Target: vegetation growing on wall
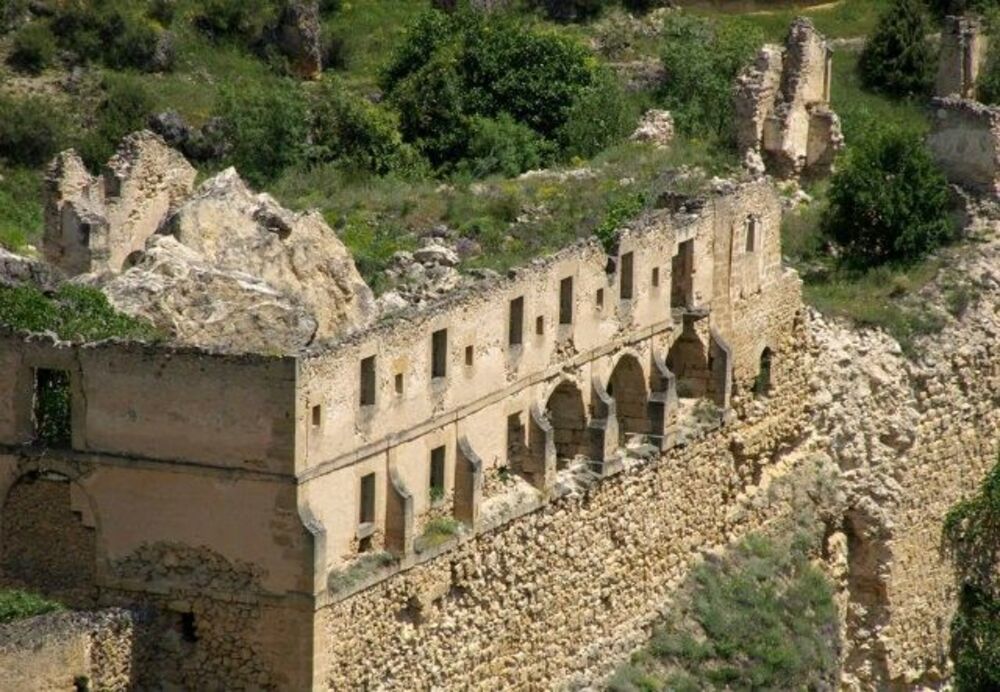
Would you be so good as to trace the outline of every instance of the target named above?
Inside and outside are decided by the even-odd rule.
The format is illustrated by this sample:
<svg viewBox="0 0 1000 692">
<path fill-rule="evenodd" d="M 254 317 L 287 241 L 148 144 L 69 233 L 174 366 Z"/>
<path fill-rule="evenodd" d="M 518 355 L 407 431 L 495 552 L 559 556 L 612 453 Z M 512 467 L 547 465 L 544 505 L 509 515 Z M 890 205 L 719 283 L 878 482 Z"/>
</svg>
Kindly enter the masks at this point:
<svg viewBox="0 0 1000 692">
<path fill-rule="evenodd" d="M 976 495 L 955 505 L 946 516 L 943 532 L 945 543 L 954 561 L 959 587 L 958 609 L 951 626 L 951 655 L 954 663 L 956 688 L 961 692 L 999 689 L 1000 685 L 1000 463 L 1000 462 L 998 457 L 998 462 L 987 476 Z"/>
<path fill-rule="evenodd" d="M 56 602 L 47 600 L 35 594 L 19 590 L 10 590 L 0 589 L 0 624 L 11 622 L 15 620 L 36 616 L 64 609 L 62 605 Z"/>
<path fill-rule="evenodd" d="M 48 296 L 32 286 L 19 286 L 0 289 L 0 323 L 13 329 L 35 332 L 52 332 L 59 338 L 67 341 L 90 342 L 116 337 L 128 339 L 153 340 L 160 336 L 150 324 L 118 312 L 110 305 L 105 295 L 97 289 L 71 284 L 63 284 L 54 295 Z"/>
<path fill-rule="evenodd" d="M 617 670 L 608 687 L 616 692 L 634 692 L 638 690 L 701 690 L 824 689 L 836 685 L 839 646 L 837 614 L 831 585 L 821 571 L 811 564 L 807 550 L 811 540 L 798 533 L 794 538 L 775 539 L 753 534 L 721 557 L 712 557 L 697 568 L 675 601 L 677 605 L 664 624 L 657 627 L 648 645 L 633 657 L 631 663 Z"/>
</svg>

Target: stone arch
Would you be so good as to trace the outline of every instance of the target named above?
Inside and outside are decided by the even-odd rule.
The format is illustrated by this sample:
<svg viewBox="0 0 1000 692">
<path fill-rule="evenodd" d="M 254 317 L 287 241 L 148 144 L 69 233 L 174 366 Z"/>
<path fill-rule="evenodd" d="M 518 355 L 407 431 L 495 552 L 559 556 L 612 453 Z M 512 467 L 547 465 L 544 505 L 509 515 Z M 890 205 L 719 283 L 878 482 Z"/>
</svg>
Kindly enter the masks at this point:
<svg viewBox="0 0 1000 692">
<path fill-rule="evenodd" d="M 553 435 L 557 459 L 572 459 L 578 455 L 586 455 L 588 448 L 587 418 L 583 395 L 577 384 L 570 380 L 562 380 L 551 392 L 546 402 L 545 411 L 546 416 L 553 429 Z"/>
<path fill-rule="evenodd" d="M 682 331 L 670 348 L 666 360 L 666 366 L 676 377 L 678 398 L 703 398 L 709 396 L 711 388 L 711 373 L 709 365 L 709 357 L 710 335 L 708 329 L 707 320 L 695 315 L 685 315 Z"/>
<path fill-rule="evenodd" d="M 82 489 L 68 476 L 58 472 L 34 470 L 22 475 L 7 492 L 0 514 L 0 583 L 43 593 L 74 607 L 93 606 L 96 600 L 97 540 L 89 499 L 81 499 Z"/>
<path fill-rule="evenodd" d="M 772 378 L 773 352 L 770 347 L 765 347 L 760 354 L 758 372 L 753 385 L 753 394 L 757 397 L 770 395 L 772 387 Z"/>
<path fill-rule="evenodd" d="M 607 392 L 615 399 L 620 441 L 624 441 L 626 434 L 650 434 L 649 397 L 646 376 L 639 359 L 633 353 L 625 353 L 620 357 L 608 379 Z"/>
</svg>

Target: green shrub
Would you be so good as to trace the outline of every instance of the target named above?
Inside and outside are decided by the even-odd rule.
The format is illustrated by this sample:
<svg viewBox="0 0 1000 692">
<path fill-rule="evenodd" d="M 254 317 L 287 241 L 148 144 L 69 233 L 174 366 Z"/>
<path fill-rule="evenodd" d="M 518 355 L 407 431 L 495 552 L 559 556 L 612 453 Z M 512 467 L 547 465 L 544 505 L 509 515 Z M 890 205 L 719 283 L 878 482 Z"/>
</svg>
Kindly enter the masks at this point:
<svg viewBox="0 0 1000 692">
<path fill-rule="evenodd" d="M 823 218 L 823 232 L 840 245 L 851 262 L 860 265 L 873 265 L 891 261 L 911 261 L 919 258 L 948 241 L 954 232 L 948 216 L 948 192 L 946 180 L 937 168 L 918 133 L 889 127 L 877 129 L 852 147 L 844 164 L 831 180 L 828 209 Z"/>
<path fill-rule="evenodd" d="M 252 184 L 261 186 L 276 178 L 286 169 L 304 160 L 309 129 L 309 116 L 306 98 L 294 82 L 282 80 L 271 82 L 242 82 L 225 86 L 220 93 L 217 113 L 222 119 L 230 151 L 228 161 Z"/>
<path fill-rule="evenodd" d="M 596 136 L 578 123 L 573 129 L 566 125 L 573 113 L 594 115 L 597 107 L 615 109 L 603 117 L 606 123 L 619 123 L 623 118 L 618 111 L 625 107 L 621 99 L 597 91 L 611 87 L 586 49 L 579 42 L 559 34 L 535 29 L 507 15 L 484 18 L 477 13 L 431 11 L 419 17 L 382 75 L 382 86 L 400 112 L 403 136 L 423 151 L 435 166 L 446 167 L 468 156 L 474 117 L 498 120 L 502 114 L 553 142 L 578 140 L 581 150 L 592 146 Z"/>
<path fill-rule="evenodd" d="M 709 560 L 696 568 L 674 613 L 655 632 L 648 646 L 613 678 L 612 689 L 627 690 L 667 689 L 672 690 L 730 689 L 737 690 L 788 690 L 827 689 L 833 687 L 838 671 L 838 616 L 832 588 L 823 573 L 811 563 L 800 536 L 780 541 L 753 534 L 720 558 Z M 646 671 L 645 661 L 656 666 L 656 677 Z"/>
<path fill-rule="evenodd" d="M 58 6 L 52 21 L 52 29 L 62 48 L 75 53 L 83 60 L 101 62 L 115 69 L 136 69 L 146 71 L 169 69 L 170 61 L 160 49 L 162 30 L 145 11 L 152 9 L 144 3 L 132 3 L 121 0 L 106 0 L 98 3 L 68 3 Z"/>
<path fill-rule="evenodd" d="M 935 54 L 926 38 L 930 30 L 922 0 L 894 0 L 880 17 L 874 32 L 866 43 L 859 61 L 859 69 L 863 83 L 867 88 L 898 96 L 924 93 L 928 91 L 935 66 Z"/>
<path fill-rule="evenodd" d="M 618 199 L 609 205 L 603 221 L 595 230 L 595 235 L 601 242 L 607 252 L 612 253 L 617 244 L 618 232 L 622 225 L 638 217 L 646 207 L 646 196 L 641 193 L 632 193 Z"/>
<path fill-rule="evenodd" d="M 341 81 L 327 77 L 315 92 L 312 104 L 312 159 L 323 162 L 338 161 L 359 169 L 378 174 L 415 172 L 421 168 L 419 156 L 411 146 L 403 142 L 396 120 L 392 113 L 368 101 L 346 88 Z"/>
<path fill-rule="evenodd" d="M 763 35 L 759 29 L 746 21 L 736 19 L 713 21 L 701 17 L 679 13 L 671 13 L 664 22 L 661 58 L 666 76 L 659 96 L 664 106 L 672 112 L 678 130 L 689 135 L 729 136 L 732 131 L 733 107 L 732 85 L 738 73 L 750 60 L 763 43 Z"/>
<path fill-rule="evenodd" d="M 35 167 L 44 164 L 58 152 L 65 142 L 66 125 L 61 115 L 62 109 L 49 99 L 37 96 L 20 99 L 0 94 L 0 158 L 11 164 Z"/>
<path fill-rule="evenodd" d="M 145 340 L 157 339 L 159 333 L 147 323 L 118 312 L 112 307 L 103 293 L 97 289 L 73 284 L 63 284 L 53 296 L 47 296 L 33 286 L 19 286 L 11 288 L 0 288 L 0 323 L 15 329 L 36 332 L 51 331 L 61 339 L 69 341 L 92 342 L 114 337 Z"/>
<path fill-rule="evenodd" d="M 38 74 L 52 64 L 56 50 L 55 39 L 47 26 L 39 22 L 31 22 L 23 27 L 15 34 L 11 53 L 7 61 L 16 69 L 33 74 Z"/>
<path fill-rule="evenodd" d="M 954 663 L 956 688 L 959 692 L 1000 689 L 1000 583 L 997 579 L 998 557 L 1000 553 L 1000 457 L 986 478 L 978 494 L 955 505 L 946 516 L 943 531 L 946 547 L 951 551 L 960 587 L 958 608 L 951 626 L 951 657 Z"/>
<path fill-rule="evenodd" d="M 4 33 L 18 26 L 24 19 L 28 10 L 28 0 L 0 0 L 0 34 Z"/>
<path fill-rule="evenodd" d="M 595 76 L 593 83 L 581 90 L 577 95 L 566 116 L 565 122 L 558 128 L 557 137 L 563 151 L 567 156 L 589 158 L 627 136 L 634 128 L 638 114 L 630 107 L 623 90 L 614 75 L 605 69 Z"/>
<path fill-rule="evenodd" d="M 251 43 L 259 39 L 267 28 L 275 23 L 281 8 L 280 3 L 275 0 L 201 0 L 193 17 L 194 25 L 201 31 L 215 40 L 234 39 L 247 43 Z"/>
<path fill-rule="evenodd" d="M 0 624 L 61 610 L 64 608 L 61 604 L 45 599 L 38 595 L 18 590 L 0 590 Z"/>
<path fill-rule="evenodd" d="M 532 129 L 516 122 L 505 113 L 496 119 L 473 117 L 470 124 L 468 151 L 457 170 L 475 177 L 484 177 L 497 174 L 507 177 L 513 177 L 525 171 L 543 167 L 553 154 L 553 147 Z"/>
<path fill-rule="evenodd" d="M 80 155 L 91 170 L 99 170 L 115 152 L 121 140 L 128 134 L 143 129 L 153 108 L 152 99 L 140 82 L 109 73 L 104 80 L 104 94 L 96 113 L 96 122 L 94 127 L 84 133 L 77 145 Z"/>
</svg>

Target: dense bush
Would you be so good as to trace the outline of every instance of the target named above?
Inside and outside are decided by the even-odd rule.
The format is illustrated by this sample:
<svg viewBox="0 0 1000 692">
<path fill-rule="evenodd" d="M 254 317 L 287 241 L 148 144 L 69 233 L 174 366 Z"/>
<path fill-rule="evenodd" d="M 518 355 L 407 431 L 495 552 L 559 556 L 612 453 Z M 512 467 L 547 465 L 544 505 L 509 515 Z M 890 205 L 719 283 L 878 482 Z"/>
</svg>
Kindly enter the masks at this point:
<svg viewBox="0 0 1000 692">
<path fill-rule="evenodd" d="M 45 163 L 58 152 L 65 142 L 66 125 L 61 115 L 61 109 L 51 101 L 42 97 L 29 97 L 21 99 L 0 94 L 0 158 L 10 164 L 35 167 Z"/>
<path fill-rule="evenodd" d="M 396 120 L 392 113 L 370 102 L 347 89 L 339 80 L 327 78 L 315 92 L 311 108 L 313 145 L 311 156 L 316 161 L 338 161 L 363 170 L 378 174 L 414 172 L 420 168 L 420 157 L 411 146 L 403 142 Z"/>
<path fill-rule="evenodd" d="M 664 106 L 672 112 L 678 129 L 690 135 L 729 136 L 732 130 L 733 108 L 732 85 L 738 73 L 752 58 L 763 42 L 763 36 L 759 29 L 741 20 L 713 21 L 696 16 L 672 12 L 665 20 L 661 58 L 666 75 L 660 96 Z"/>
<path fill-rule="evenodd" d="M 55 40 L 50 30 L 43 24 L 39 22 L 31 22 L 23 27 L 15 34 L 11 51 L 8 61 L 12 66 L 19 70 L 34 74 L 38 74 L 51 65 L 55 55 L 56 49 Z"/>
<path fill-rule="evenodd" d="M 114 337 L 148 340 L 157 338 L 158 334 L 152 326 L 147 323 L 118 312 L 109 303 L 106 296 L 98 289 L 66 283 L 62 285 L 54 295 L 48 296 L 32 286 L 21 286 L 9 288 L 0 288 L 0 323 L 15 329 L 36 332 L 51 331 L 61 339 L 69 341 L 91 342 Z"/>
<path fill-rule="evenodd" d="M 929 88 L 935 66 L 935 52 L 925 38 L 931 31 L 922 0 L 894 0 L 881 16 L 860 57 L 858 65 L 863 84 L 870 89 L 898 96 L 925 93 Z"/>
<path fill-rule="evenodd" d="M 57 7 L 51 25 L 61 47 L 76 54 L 83 60 L 101 62 L 115 69 L 131 68 L 146 71 L 160 71 L 171 69 L 173 58 L 163 28 L 146 13 L 150 7 L 145 3 L 127 2 L 123 0 L 104 0 L 94 3 L 65 3 Z"/>
<path fill-rule="evenodd" d="M 552 144 L 525 125 L 517 123 L 505 113 L 495 119 L 475 117 L 471 120 L 469 131 L 469 143 L 466 157 L 459 166 L 459 170 L 477 178 L 497 174 L 507 177 L 513 177 L 525 171 L 544 167 L 553 153 Z"/>
<path fill-rule="evenodd" d="M 626 137 L 634 128 L 638 115 L 631 107 L 622 88 L 614 75 L 608 70 L 600 70 L 591 84 L 581 90 L 567 112 L 565 120 L 556 133 L 558 142 L 567 156 L 591 157 L 612 143 Z"/>
<path fill-rule="evenodd" d="M 987 57 L 978 77 L 977 90 L 977 99 L 991 105 L 1000 104 L 1000 41 L 992 40 L 988 44 Z M 1000 29 L 1000 0 L 997 0 L 997 6 L 986 14 L 989 33 L 995 36 Z"/>
<path fill-rule="evenodd" d="M 281 8 L 281 3 L 276 0 L 201 0 L 193 17 L 193 21 L 196 27 L 209 36 L 217 40 L 232 39 L 247 43 L 251 43 L 261 37 L 265 30 L 276 22 Z"/>
<path fill-rule="evenodd" d="M 423 15 L 415 24 L 383 73 L 382 86 L 400 112 L 403 136 L 420 148 L 435 166 L 447 168 L 468 156 L 473 118 L 497 119 L 504 113 L 514 122 L 526 126 L 548 141 L 589 150 L 619 134 L 625 104 L 584 47 L 566 36 L 533 29 L 508 16 L 486 18 L 471 12 L 457 12 L 451 15 L 433 10 Z M 566 125 L 575 111 L 595 117 L 594 107 L 606 108 L 602 121 L 611 125 L 603 138 L 578 123 L 576 128 Z"/>
<path fill-rule="evenodd" d="M 309 132 L 308 104 L 301 90 L 292 81 L 282 80 L 268 83 L 248 82 L 227 85 L 220 92 L 217 114 L 224 124 L 225 136 L 230 148 L 229 160 L 251 184 L 262 186 L 277 177 L 287 168 L 304 160 Z"/>
<path fill-rule="evenodd" d="M 951 550 L 960 587 L 958 608 L 951 627 L 951 657 L 954 662 L 956 688 L 959 692 L 1000 689 L 1000 583 L 997 579 L 1000 554 L 1000 458 L 985 480 L 978 494 L 953 506 L 946 517 L 943 532 L 946 546 Z"/>
<path fill-rule="evenodd" d="M 77 145 L 80 155 L 91 170 L 98 170 L 115 152 L 121 139 L 128 134 L 144 128 L 153 107 L 152 101 L 149 95 L 139 82 L 120 76 L 110 74 L 105 77 L 103 85 L 104 93 L 96 112 L 96 121 L 93 127 L 83 133 Z"/>
<path fill-rule="evenodd" d="M 843 248 L 849 260 L 860 265 L 871 265 L 892 261 L 915 260 L 948 241 L 954 231 L 948 217 L 948 191 L 945 179 L 932 160 L 919 133 L 890 127 L 878 128 L 852 147 L 843 166 L 832 178 L 829 196 L 830 204 L 823 220 L 824 233 Z"/>
</svg>

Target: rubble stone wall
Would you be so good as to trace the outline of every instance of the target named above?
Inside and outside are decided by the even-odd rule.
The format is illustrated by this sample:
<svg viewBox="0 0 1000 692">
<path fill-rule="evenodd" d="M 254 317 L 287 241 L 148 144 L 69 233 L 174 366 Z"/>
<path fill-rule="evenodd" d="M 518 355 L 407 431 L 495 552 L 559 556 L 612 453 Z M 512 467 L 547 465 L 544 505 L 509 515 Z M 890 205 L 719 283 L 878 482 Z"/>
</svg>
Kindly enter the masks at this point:
<svg viewBox="0 0 1000 692">
<path fill-rule="evenodd" d="M 975 99 L 977 82 L 980 72 L 986 61 L 989 41 L 981 19 L 973 16 L 947 16 L 942 30 L 938 69 L 935 82 L 935 94 L 942 97 L 953 96 L 964 98 Z"/>
<path fill-rule="evenodd" d="M 93 612 L 60 612 L 13 622 L 0 627 L 0 689 L 52 692 L 76 689 L 76 683 L 86 683 L 89 689 L 122 692 L 136 688 L 136 663 L 142 656 L 136 614 L 119 608 Z"/>
<path fill-rule="evenodd" d="M 426 689 L 437 686 L 483 689 L 548 689 L 574 676 L 590 683 L 640 642 L 651 620 L 702 553 L 786 514 L 789 503 L 770 500 L 754 486 L 748 469 L 766 466 L 803 433 L 808 403 L 808 355 L 801 325 L 776 346 L 785 355 L 783 377 L 772 396 L 743 418 L 655 461 L 638 463 L 578 494 L 565 495 L 512 522 L 469 539 L 446 552 L 319 611 L 316 630 L 317 688 L 330 689 L 377 687 L 388 689 Z"/>
</svg>

